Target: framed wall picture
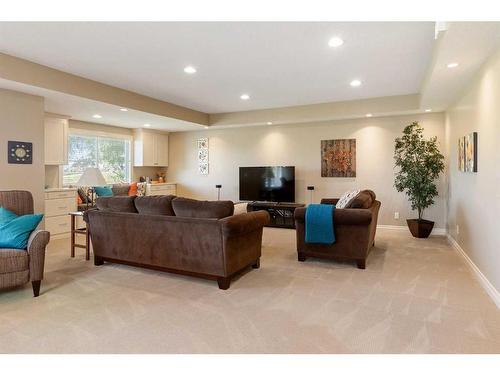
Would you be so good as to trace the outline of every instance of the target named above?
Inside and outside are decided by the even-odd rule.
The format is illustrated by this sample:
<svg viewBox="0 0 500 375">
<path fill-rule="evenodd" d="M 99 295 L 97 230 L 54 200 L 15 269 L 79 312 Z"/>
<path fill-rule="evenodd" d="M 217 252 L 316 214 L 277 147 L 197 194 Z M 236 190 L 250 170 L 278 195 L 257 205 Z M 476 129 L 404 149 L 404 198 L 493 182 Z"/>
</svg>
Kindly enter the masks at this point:
<svg viewBox="0 0 500 375">
<path fill-rule="evenodd" d="M 203 175 L 208 175 L 209 170 L 209 166 L 208 163 L 200 163 L 198 169 L 199 167 L 199 173 Z"/>
<path fill-rule="evenodd" d="M 209 158 L 208 149 L 199 149 L 198 152 L 198 160 L 199 164 L 206 164 L 209 162 Z"/>
<path fill-rule="evenodd" d="M 458 157 L 458 170 L 462 172 L 465 172 L 465 137 L 463 136 L 458 138 L 458 151 L 457 153 Z"/>
<path fill-rule="evenodd" d="M 197 140 L 197 152 L 198 166 L 198 170 L 199 174 L 206 175 L 208 175 L 209 169 L 209 139 L 207 138 L 200 138 L 198 139 Z"/>
<path fill-rule="evenodd" d="M 465 172 L 477 172 L 477 132 L 473 132 L 465 136 Z"/>
<path fill-rule="evenodd" d="M 32 150 L 33 146 L 31 142 L 12 141 L 8 141 L 8 145 L 7 149 L 8 155 L 7 159 L 9 164 L 32 164 L 33 160 L 32 155 Z"/>
<path fill-rule="evenodd" d="M 197 145 L 198 149 L 208 149 L 209 142 L 208 138 L 199 138 L 197 141 Z"/>
<path fill-rule="evenodd" d="M 339 139 L 335 140 L 321 140 L 321 177 L 356 177 L 356 139 Z"/>
</svg>

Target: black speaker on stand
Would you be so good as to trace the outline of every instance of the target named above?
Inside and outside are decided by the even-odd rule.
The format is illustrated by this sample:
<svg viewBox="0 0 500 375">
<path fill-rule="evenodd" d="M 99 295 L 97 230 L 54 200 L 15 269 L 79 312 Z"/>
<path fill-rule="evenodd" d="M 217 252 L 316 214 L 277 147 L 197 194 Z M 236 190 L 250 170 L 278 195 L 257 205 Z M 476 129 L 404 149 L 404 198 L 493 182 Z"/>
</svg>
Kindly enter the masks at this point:
<svg viewBox="0 0 500 375">
<path fill-rule="evenodd" d="M 307 186 L 307 189 L 310 193 L 310 202 L 308 203 L 312 204 L 313 202 L 313 192 L 315 188 L 315 187 L 311 185 L 312 186 Z"/>
<path fill-rule="evenodd" d="M 216 185 L 215 186 L 218 191 L 217 196 L 217 200 L 220 200 L 220 190 L 222 187 L 222 185 L 218 184 Z"/>
</svg>

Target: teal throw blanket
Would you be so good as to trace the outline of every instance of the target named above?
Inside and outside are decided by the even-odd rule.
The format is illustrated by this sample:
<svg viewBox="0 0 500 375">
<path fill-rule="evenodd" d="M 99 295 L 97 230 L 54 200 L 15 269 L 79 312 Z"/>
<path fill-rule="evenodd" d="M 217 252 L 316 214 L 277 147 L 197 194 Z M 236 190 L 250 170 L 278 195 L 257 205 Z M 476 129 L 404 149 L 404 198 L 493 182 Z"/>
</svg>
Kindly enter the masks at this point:
<svg viewBox="0 0 500 375">
<path fill-rule="evenodd" d="M 305 243 L 330 244 L 335 243 L 333 216 L 335 205 L 319 204 L 311 204 L 306 208 L 305 225 Z"/>
</svg>

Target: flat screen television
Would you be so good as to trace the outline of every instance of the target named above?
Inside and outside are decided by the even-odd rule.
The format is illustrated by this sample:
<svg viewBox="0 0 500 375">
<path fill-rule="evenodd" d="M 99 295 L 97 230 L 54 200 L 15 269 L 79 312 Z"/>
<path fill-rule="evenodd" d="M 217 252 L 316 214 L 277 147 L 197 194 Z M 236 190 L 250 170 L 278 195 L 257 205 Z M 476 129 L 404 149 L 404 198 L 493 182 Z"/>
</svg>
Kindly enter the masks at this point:
<svg viewBox="0 0 500 375">
<path fill-rule="evenodd" d="M 259 201 L 282 202 L 295 202 L 295 166 L 265 166 L 261 167 L 239 167 L 239 199 L 243 201 Z"/>
</svg>

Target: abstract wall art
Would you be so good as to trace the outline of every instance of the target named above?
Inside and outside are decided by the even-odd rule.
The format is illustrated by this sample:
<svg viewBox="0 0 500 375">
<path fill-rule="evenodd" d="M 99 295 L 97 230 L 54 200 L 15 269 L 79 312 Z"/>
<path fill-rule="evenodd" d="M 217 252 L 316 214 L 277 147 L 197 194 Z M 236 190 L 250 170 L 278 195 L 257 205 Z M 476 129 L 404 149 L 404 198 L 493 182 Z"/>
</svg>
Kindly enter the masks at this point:
<svg viewBox="0 0 500 375">
<path fill-rule="evenodd" d="M 335 140 L 321 140 L 321 177 L 356 177 L 356 139 L 339 139 Z"/>
<path fill-rule="evenodd" d="M 8 141 L 7 151 L 8 151 L 7 159 L 9 164 L 32 164 L 33 160 L 32 155 L 33 144 L 30 142 L 12 141 Z"/>
<path fill-rule="evenodd" d="M 209 142 L 208 138 L 199 138 L 197 141 L 197 149 L 198 169 L 199 173 L 203 175 L 208 175 L 209 171 Z"/>
<path fill-rule="evenodd" d="M 461 136 L 463 137 L 459 137 L 458 144 L 458 153 L 457 151 L 458 159 L 458 167 L 459 171 L 464 172 L 465 172 L 465 137 Z"/>
<path fill-rule="evenodd" d="M 477 132 L 473 132 L 465 136 L 465 172 L 477 172 Z"/>
<path fill-rule="evenodd" d="M 458 143 L 458 167 L 459 171 L 464 172 L 478 172 L 478 144 L 477 146 L 478 137 L 477 132 L 473 132 L 459 138 Z"/>
</svg>

